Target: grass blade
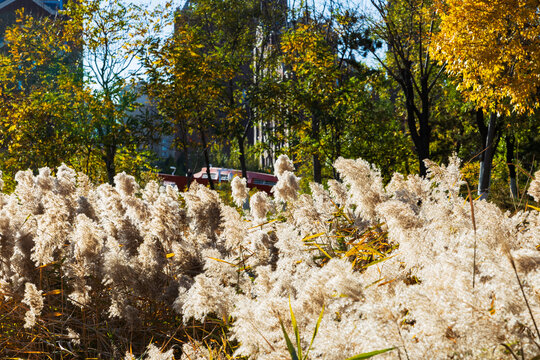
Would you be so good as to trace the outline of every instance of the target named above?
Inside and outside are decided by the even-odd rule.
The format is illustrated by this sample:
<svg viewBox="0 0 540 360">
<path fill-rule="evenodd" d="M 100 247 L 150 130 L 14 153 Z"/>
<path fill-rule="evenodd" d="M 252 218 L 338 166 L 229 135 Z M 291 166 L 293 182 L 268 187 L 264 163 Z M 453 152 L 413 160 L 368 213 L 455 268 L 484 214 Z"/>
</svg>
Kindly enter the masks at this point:
<svg viewBox="0 0 540 360">
<path fill-rule="evenodd" d="M 291 317 L 292 324 L 295 335 L 297 347 L 298 355 L 299 359 L 303 359 L 302 355 L 301 342 L 299 331 L 297 323 L 292 307 L 290 297 L 289 298 L 289 306 Z"/>
<path fill-rule="evenodd" d="M 368 267 L 376 264 L 390 259 L 398 255 L 399 254 L 397 254 L 387 257 L 375 260 L 367 264 L 362 267 L 364 269 Z"/>
<path fill-rule="evenodd" d="M 345 360 L 356 360 L 367 359 L 379 354 L 385 353 L 386 352 L 391 351 L 395 349 L 394 347 L 390 348 L 381 350 L 374 351 L 367 353 L 359 354 L 351 357 Z"/>
<path fill-rule="evenodd" d="M 332 259 L 332 255 L 331 257 L 320 245 L 316 243 L 312 243 L 312 245 L 316 246 L 324 255 L 330 259 Z"/>
<path fill-rule="evenodd" d="M 308 358 L 309 353 L 312 347 L 312 345 L 316 336 L 318 332 L 318 329 L 320 325 L 324 312 L 325 307 L 323 303 L 323 306 L 317 322 L 314 331 L 310 344 L 303 359 L 303 360 L 307 360 Z"/>
<path fill-rule="evenodd" d="M 325 234 L 325 232 L 319 232 L 321 233 L 314 234 L 306 237 L 301 240 L 305 242 L 318 237 Z"/>
<path fill-rule="evenodd" d="M 292 360 L 299 360 L 298 356 L 290 339 L 286 331 L 282 320 L 279 317 L 279 320 L 284 336 L 287 346 L 289 352 Z"/>
</svg>

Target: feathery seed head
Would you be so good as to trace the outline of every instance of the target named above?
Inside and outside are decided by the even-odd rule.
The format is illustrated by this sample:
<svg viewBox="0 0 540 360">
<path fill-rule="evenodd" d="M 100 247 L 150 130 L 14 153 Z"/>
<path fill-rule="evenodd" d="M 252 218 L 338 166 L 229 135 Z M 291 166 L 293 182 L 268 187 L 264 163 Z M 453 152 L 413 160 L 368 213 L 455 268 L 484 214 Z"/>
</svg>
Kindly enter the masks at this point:
<svg viewBox="0 0 540 360">
<path fill-rule="evenodd" d="M 294 165 L 287 155 L 283 154 L 278 157 L 278 158 L 274 164 L 274 173 L 278 178 L 282 176 L 286 171 L 293 172 L 295 171 Z"/>
<path fill-rule="evenodd" d="M 248 196 L 247 179 L 236 176 L 237 177 L 234 177 L 231 183 L 232 196 L 236 205 L 240 207 L 243 205 Z"/>
</svg>

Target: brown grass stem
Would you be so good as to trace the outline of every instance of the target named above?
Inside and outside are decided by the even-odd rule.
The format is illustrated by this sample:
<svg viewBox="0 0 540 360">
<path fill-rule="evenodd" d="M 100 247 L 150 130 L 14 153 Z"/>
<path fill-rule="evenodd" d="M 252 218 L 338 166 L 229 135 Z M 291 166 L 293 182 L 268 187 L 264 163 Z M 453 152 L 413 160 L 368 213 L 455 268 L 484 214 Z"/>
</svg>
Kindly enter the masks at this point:
<svg viewBox="0 0 540 360">
<path fill-rule="evenodd" d="M 465 181 L 465 182 L 467 186 L 468 196 L 471 209 L 471 217 L 473 226 L 474 234 L 474 238 L 473 259 L 473 276 L 472 285 L 473 289 L 475 288 L 476 268 L 477 246 L 477 230 L 475 218 L 474 206 L 471 192 L 470 187 L 467 181 Z"/>
<path fill-rule="evenodd" d="M 408 360 L 410 360 L 405 344 L 402 334 L 400 330 L 400 328 L 399 323 L 396 323 L 397 329 L 398 329 L 398 333 L 400 337 L 405 355 L 407 359 Z"/>
<path fill-rule="evenodd" d="M 501 344 L 512 356 L 515 360 L 519 360 L 519 359 L 512 349 L 508 345 L 503 343 L 504 344 Z"/>
<path fill-rule="evenodd" d="M 539 340 L 540 342 L 540 331 L 535 320 L 533 313 L 530 306 L 526 295 L 516 267 L 515 262 L 512 255 L 511 254 L 509 250 L 508 252 L 508 256 L 516 277 L 518 283 L 523 297 L 527 308 L 530 315 Z M 535 342 L 536 346 L 540 349 L 540 345 L 539 344 Z"/>
</svg>

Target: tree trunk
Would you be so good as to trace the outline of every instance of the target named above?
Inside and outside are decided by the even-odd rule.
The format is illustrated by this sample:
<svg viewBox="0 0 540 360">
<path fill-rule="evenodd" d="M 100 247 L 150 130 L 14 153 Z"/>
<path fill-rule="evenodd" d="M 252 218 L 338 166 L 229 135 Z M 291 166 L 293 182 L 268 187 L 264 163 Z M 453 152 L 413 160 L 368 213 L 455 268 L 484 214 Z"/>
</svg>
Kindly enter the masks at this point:
<svg viewBox="0 0 540 360">
<path fill-rule="evenodd" d="M 86 165 L 86 173 L 89 177 L 90 175 L 89 169 L 90 165 L 90 159 L 92 150 L 92 146 L 91 145 L 87 145 Z M 93 178 L 91 177 L 90 177 L 91 179 Z"/>
<path fill-rule="evenodd" d="M 337 119 L 333 116 L 331 127 L 332 131 L 333 147 L 333 154 L 332 165 L 341 155 L 341 134 Z M 340 180 L 339 174 L 333 166 L 332 167 L 332 174 L 334 179 L 336 180 Z"/>
<path fill-rule="evenodd" d="M 313 178 L 314 182 L 318 183 L 322 183 L 322 169 L 318 152 L 318 150 L 312 149 L 313 165 Z M 312 115 L 312 136 L 315 141 L 315 143 L 319 144 L 320 121 L 317 115 Z"/>
<path fill-rule="evenodd" d="M 182 169 L 186 174 L 190 171 L 192 172 L 196 169 L 191 169 L 189 162 L 188 143 L 185 129 L 184 129 L 179 120 L 175 120 L 175 148 L 177 151 L 181 149 L 179 157 L 174 159 L 177 164 L 180 158 L 182 163 L 183 169 Z M 188 186 L 189 189 L 189 183 Z"/>
<path fill-rule="evenodd" d="M 417 149 L 417 154 L 419 162 L 419 175 L 424 178 L 427 174 L 427 168 L 425 164 L 424 160 L 429 159 L 429 143 L 422 141 L 421 140 L 420 145 Z"/>
<path fill-rule="evenodd" d="M 243 136 L 238 136 L 237 139 L 239 147 L 239 152 L 240 152 L 239 156 L 240 166 L 241 164 L 242 177 L 246 179 L 247 180 L 248 179 L 247 174 L 247 169 L 245 155 L 245 151 L 244 140 Z"/>
<path fill-rule="evenodd" d="M 480 199 L 487 199 L 489 192 L 490 182 L 491 178 L 492 162 L 493 158 L 496 148 L 495 144 L 495 140 L 497 124 L 497 113 L 491 113 L 487 132 L 487 136 L 485 140 L 486 146 L 483 153 L 483 158 L 480 164 L 480 170 L 478 190 L 478 195 L 480 195 Z"/>
<path fill-rule="evenodd" d="M 427 86 L 421 97 L 422 107 L 422 113 L 417 115 L 418 111 L 415 104 L 414 97 L 414 88 L 410 66 L 412 66 L 409 62 L 409 67 L 401 70 L 401 77 L 403 90 L 405 95 L 407 115 L 407 123 L 419 162 L 419 172 L 420 176 L 425 177 L 427 173 L 427 169 L 424 163 L 425 159 L 429 158 L 430 132 L 429 123 L 429 102 Z M 419 129 L 417 129 L 417 117 L 419 124 Z M 421 87 L 425 87 L 423 83 Z"/>
<path fill-rule="evenodd" d="M 476 110 L 476 115 L 475 117 L 478 128 L 480 134 L 481 144 L 481 151 L 482 151 L 479 157 L 480 161 L 483 161 L 485 152 L 484 153 L 484 149 L 487 147 L 486 140 L 487 140 L 488 128 L 485 124 L 482 108 Z"/>
<path fill-rule="evenodd" d="M 206 167 L 206 171 L 210 187 L 213 191 L 215 189 L 213 181 L 211 177 L 210 166 L 210 162 L 209 158 L 208 149 L 204 132 L 201 128 L 200 131 L 201 138 Z"/>
<path fill-rule="evenodd" d="M 425 159 L 429 159 L 430 155 L 430 145 L 431 129 L 429 124 L 430 112 L 430 103 L 428 83 L 428 79 L 425 76 L 420 79 L 421 93 L 420 91 L 419 96 L 421 103 L 421 113 L 417 115 L 419 124 L 420 146 L 418 150 L 420 165 L 420 172 L 421 176 L 425 176 L 427 173 L 427 169 L 424 162 Z"/>
<path fill-rule="evenodd" d="M 106 145 L 105 148 L 105 154 L 103 157 L 104 162 L 105 162 L 108 180 L 108 184 L 114 185 L 114 178 L 116 174 L 116 170 L 114 162 L 116 151 L 116 145 Z"/>
<path fill-rule="evenodd" d="M 507 164 L 509 172 L 510 186 L 510 192 L 512 199 L 516 200 L 518 197 L 517 180 L 516 171 L 514 163 L 514 159 L 515 139 L 514 135 L 507 134 L 506 139 L 506 156 Z"/>
</svg>

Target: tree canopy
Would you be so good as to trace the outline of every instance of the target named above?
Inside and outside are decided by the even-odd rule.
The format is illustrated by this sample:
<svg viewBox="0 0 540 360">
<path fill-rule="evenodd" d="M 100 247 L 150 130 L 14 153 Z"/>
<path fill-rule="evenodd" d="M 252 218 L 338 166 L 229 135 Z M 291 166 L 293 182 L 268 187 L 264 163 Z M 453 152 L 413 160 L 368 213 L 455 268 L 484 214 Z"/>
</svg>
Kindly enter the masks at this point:
<svg viewBox="0 0 540 360">
<path fill-rule="evenodd" d="M 433 45 L 430 50 L 434 57 L 445 63 L 449 73 L 459 78 L 458 87 L 469 100 L 475 103 L 478 107 L 503 113 L 517 112 L 530 114 L 540 107 L 540 29 L 539 2 L 535 0 L 443 0 L 435 2 L 435 7 L 441 20 L 440 30 L 434 38 Z"/>
<path fill-rule="evenodd" d="M 467 178 L 478 177 L 479 189 L 489 189 L 492 162 L 495 188 L 511 183 L 513 202 L 526 185 L 526 173 L 534 171 L 539 154 L 537 137 L 540 78 L 540 31 L 537 1 L 371 0 L 369 9 L 354 8 L 345 2 L 330 2 L 321 7 L 306 3 L 288 8 L 285 1 L 234 0 L 197 0 L 175 10 L 170 4 L 152 13 L 145 7 L 109 0 L 70 1 L 57 17 L 38 16 L 22 12 L 5 33 L 5 43 L 0 54 L 0 161 L 9 189 L 14 170 L 24 167 L 58 166 L 63 162 L 90 175 L 91 180 L 112 182 L 116 173 L 125 170 L 138 174 L 157 168 L 166 172 L 173 163 L 179 170 L 197 172 L 202 164 L 240 168 L 245 177 L 248 170 L 268 171 L 279 154 L 289 154 L 307 191 L 310 179 L 323 184 L 340 176 L 331 165 L 341 156 L 361 158 L 383 166 L 382 172 L 386 182 L 394 171 L 427 175 L 425 160 L 443 161 L 455 152 L 463 159 L 470 159 Z M 173 30 L 166 35 L 163 25 L 168 23 Z M 174 144 L 167 156 L 166 140 Z M 155 149 L 169 158 L 159 158 Z"/>
</svg>

